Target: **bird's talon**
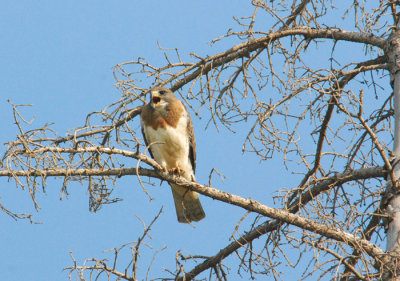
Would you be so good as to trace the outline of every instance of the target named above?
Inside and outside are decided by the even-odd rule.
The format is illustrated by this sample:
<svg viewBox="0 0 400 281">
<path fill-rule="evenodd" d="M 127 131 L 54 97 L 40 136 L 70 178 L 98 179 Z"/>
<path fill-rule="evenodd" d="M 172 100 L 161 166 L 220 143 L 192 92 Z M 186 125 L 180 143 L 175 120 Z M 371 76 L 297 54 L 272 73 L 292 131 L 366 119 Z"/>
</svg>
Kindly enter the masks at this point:
<svg viewBox="0 0 400 281">
<path fill-rule="evenodd" d="M 173 175 L 177 175 L 179 176 L 184 174 L 185 172 L 184 170 L 179 168 L 180 167 L 177 167 L 170 169 L 168 172 Z"/>
</svg>

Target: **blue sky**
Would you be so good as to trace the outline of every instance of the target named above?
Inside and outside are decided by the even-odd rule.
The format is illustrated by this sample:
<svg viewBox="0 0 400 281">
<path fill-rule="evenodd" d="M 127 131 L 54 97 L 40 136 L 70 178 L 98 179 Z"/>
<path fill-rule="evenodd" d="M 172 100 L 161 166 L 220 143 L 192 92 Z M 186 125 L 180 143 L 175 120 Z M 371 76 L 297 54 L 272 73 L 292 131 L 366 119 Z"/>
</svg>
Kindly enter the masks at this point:
<svg viewBox="0 0 400 281">
<path fill-rule="evenodd" d="M 209 42 L 235 25 L 233 16 L 249 16 L 252 10 L 246 1 L 59 1 L 3 1 L 0 5 L 0 92 L 1 144 L 14 139 L 18 129 L 13 124 L 11 107 L 6 100 L 16 104 L 32 104 L 32 107 L 24 107 L 21 111 L 27 119 L 34 120 L 32 127 L 38 127 L 46 123 L 54 122 L 53 127 L 62 137 L 68 129 L 82 125 L 88 113 L 103 108 L 120 97 L 120 93 L 113 87 L 114 81 L 112 67 L 117 64 L 145 56 L 151 63 L 162 65 L 165 60 L 156 43 L 168 48 L 178 48 L 185 58 L 191 51 L 203 55 L 211 55 L 227 46 L 222 43 L 211 49 Z M 149 223 L 163 205 L 164 212 L 151 233 L 153 239 L 149 242 L 155 249 L 143 251 L 142 275 L 155 250 L 167 246 L 153 266 L 152 278 L 169 276 L 162 268 L 174 268 L 175 253 L 180 250 L 185 254 L 213 255 L 220 249 L 229 243 L 229 238 L 237 222 L 245 212 L 217 201 L 201 197 L 207 216 L 205 220 L 193 227 L 177 223 L 169 187 L 164 183 L 149 189 L 155 200 L 150 202 L 141 189 L 135 177 L 125 177 L 117 181 L 115 196 L 123 198 L 123 202 L 105 206 L 97 213 L 89 213 L 88 208 L 88 198 L 85 185 L 73 184 L 69 185 L 70 199 L 59 200 L 62 181 L 49 179 L 45 194 L 38 194 L 39 212 L 34 210 L 27 191 L 16 189 L 14 183 L 1 179 L 0 199 L 5 206 L 17 212 L 34 212 L 34 219 L 41 224 L 31 224 L 26 221 L 15 221 L 4 214 L 0 214 L 0 280 L 67 280 L 67 273 L 63 268 L 72 264 L 69 254 L 70 250 L 79 264 L 86 258 L 95 257 L 101 258 L 108 257 L 102 251 L 136 240 L 141 234 L 143 227 L 137 216 Z M 259 159 L 253 155 L 240 153 L 245 132 L 233 134 L 224 129 L 218 133 L 213 127 L 205 131 L 207 118 L 194 118 L 198 150 L 197 177 L 199 182 L 206 184 L 211 168 L 216 168 L 226 176 L 225 182 L 214 179 L 216 187 L 244 196 L 256 198 L 263 203 L 272 204 L 274 177 L 266 184 L 262 176 L 267 170 L 279 175 L 279 168 L 271 163 L 260 164 Z"/>
<path fill-rule="evenodd" d="M 178 48 L 184 60 L 192 60 L 188 53 L 194 52 L 202 56 L 212 55 L 230 47 L 234 40 L 229 39 L 210 46 L 211 40 L 226 33 L 231 28 L 240 30 L 232 17 L 251 16 L 253 11 L 248 1 L 208 0 L 199 2 L 178 0 L 164 1 L 22 1 L 3 1 L 0 5 L 0 117 L 1 122 L 0 143 L 15 140 L 17 128 L 13 123 L 12 109 L 7 100 L 15 104 L 32 104 L 20 109 L 25 118 L 33 121 L 33 128 L 52 122 L 52 127 L 62 137 L 67 130 L 82 125 L 88 113 L 101 109 L 120 98 L 121 94 L 114 86 L 113 65 L 144 57 L 152 64 L 160 66 L 165 64 L 164 56 L 157 44 L 165 48 Z M 142 190 L 136 177 L 128 176 L 117 180 L 114 196 L 122 198 L 121 202 L 105 206 L 97 213 L 89 213 L 86 186 L 74 183 L 69 186 L 69 198 L 60 200 L 61 179 L 49 179 L 45 193 L 38 194 L 39 212 L 35 211 L 28 191 L 15 188 L 15 183 L 0 178 L 0 201 L 14 212 L 32 212 L 38 224 L 31 224 L 27 221 L 15 221 L 0 212 L 0 280 L 16 281 L 27 280 L 67 280 L 68 274 L 63 268 L 72 265 L 70 251 L 80 265 L 87 258 L 113 258 L 110 254 L 101 252 L 136 240 L 142 234 L 143 226 L 137 215 L 148 224 L 163 206 L 163 213 L 152 229 L 149 243 L 154 249 L 143 248 L 138 279 L 145 278 L 147 267 L 157 249 L 166 248 L 157 255 L 150 278 L 169 277 L 165 269 L 175 269 L 175 253 L 180 250 L 184 255 L 194 254 L 211 256 L 231 242 L 230 237 L 237 223 L 246 211 L 205 197 L 201 198 L 207 217 L 194 227 L 177 223 L 170 189 L 167 184 L 154 179 L 155 187 L 147 187 L 154 199 L 151 203 Z M 211 125 L 206 131 L 208 116 L 203 110 L 201 118 L 193 116 L 198 153 L 196 178 L 200 183 L 207 184 L 210 171 L 215 168 L 226 177 L 223 181 L 214 176 L 213 184 L 216 188 L 246 197 L 250 197 L 274 207 L 273 197 L 279 188 L 292 188 L 299 176 L 285 170 L 279 157 L 263 162 L 253 154 L 242 154 L 242 146 L 247 132 L 245 127 L 236 127 L 236 134 L 222 128 L 219 132 Z M 365 55 L 361 52 L 350 52 L 340 44 L 334 50 L 345 60 Z M 329 65 L 329 58 L 310 54 L 305 55 L 318 67 Z M 235 266 L 239 259 L 233 257 L 224 262 L 232 268 L 232 277 L 237 278 Z M 129 256 L 127 251 L 121 258 L 120 270 Z M 330 44 L 326 48 L 321 44 L 317 52 L 329 52 Z M 140 130 L 139 121 L 134 119 L 132 128 Z M 188 263 L 184 268 L 189 271 L 195 264 Z M 260 27 L 269 26 L 266 22 L 258 21 Z M 150 86 L 153 81 L 142 81 Z M 265 238 L 255 243 L 265 243 Z M 133 160 L 131 167 L 137 166 Z M 249 218 L 245 224 L 253 222 Z M 1 146 L 0 153 L 6 150 Z M 283 67 L 277 63 L 276 68 Z"/>
</svg>

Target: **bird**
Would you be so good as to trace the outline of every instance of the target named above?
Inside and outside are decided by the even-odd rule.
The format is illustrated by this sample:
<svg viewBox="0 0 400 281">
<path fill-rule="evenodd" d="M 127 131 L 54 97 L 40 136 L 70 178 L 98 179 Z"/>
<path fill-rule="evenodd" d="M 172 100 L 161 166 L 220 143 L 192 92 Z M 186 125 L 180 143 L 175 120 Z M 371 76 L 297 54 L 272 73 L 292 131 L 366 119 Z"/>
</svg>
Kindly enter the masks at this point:
<svg viewBox="0 0 400 281">
<path fill-rule="evenodd" d="M 174 94 L 170 89 L 163 87 L 157 87 L 150 90 L 151 95 L 150 101 L 143 106 L 141 113 L 141 121 L 142 133 L 147 147 L 152 158 L 166 170 L 171 173 L 181 176 L 190 181 L 195 181 L 196 155 L 196 144 L 192 121 L 189 113 L 186 107 Z M 198 193 L 180 186 L 176 184 L 170 183 L 178 222 L 185 223 L 190 223 L 194 221 L 200 221 L 205 217 L 205 213 L 199 199 Z"/>
</svg>

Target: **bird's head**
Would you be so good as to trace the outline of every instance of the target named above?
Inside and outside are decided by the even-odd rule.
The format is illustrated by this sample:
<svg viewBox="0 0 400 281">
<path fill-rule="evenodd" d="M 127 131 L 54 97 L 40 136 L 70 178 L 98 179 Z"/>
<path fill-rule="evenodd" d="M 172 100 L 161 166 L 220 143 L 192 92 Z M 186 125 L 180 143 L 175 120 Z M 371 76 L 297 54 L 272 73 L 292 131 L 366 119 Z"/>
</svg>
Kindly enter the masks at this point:
<svg viewBox="0 0 400 281">
<path fill-rule="evenodd" d="M 169 103 L 176 100 L 174 93 L 170 90 L 166 88 L 162 87 L 158 87 L 151 90 L 151 97 L 150 104 L 153 108 L 161 110 L 166 108 Z"/>
</svg>

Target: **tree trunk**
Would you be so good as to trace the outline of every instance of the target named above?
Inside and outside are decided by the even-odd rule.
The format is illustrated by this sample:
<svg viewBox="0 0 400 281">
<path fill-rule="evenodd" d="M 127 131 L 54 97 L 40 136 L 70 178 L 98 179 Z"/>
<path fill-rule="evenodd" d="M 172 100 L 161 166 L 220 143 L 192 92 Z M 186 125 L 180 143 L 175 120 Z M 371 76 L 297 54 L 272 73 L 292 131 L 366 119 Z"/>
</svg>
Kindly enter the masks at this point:
<svg viewBox="0 0 400 281">
<path fill-rule="evenodd" d="M 393 87 L 394 95 L 394 114 L 395 118 L 394 129 L 394 141 L 392 166 L 393 170 L 393 174 L 396 180 L 400 178 L 400 165 L 398 164 L 400 160 L 400 40 L 399 23 L 397 23 L 397 27 L 388 41 L 389 44 L 388 49 L 389 63 L 391 75 L 391 83 Z M 391 176 L 388 176 L 387 188 L 391 189 L 389 197 L 391 198 L 386 210 L 391 219 L 388 226 L 387 235 L 387 247 L 386 251 L 395 257 L 394 262 L 397 266 L 392 267 L 391 280 L 400 280 L 399 268 L 396 261 L 400 255 L 400 194 L 398 191 L 398 184 L 392 185 L 396 181 L 392 180 Z"/>
</svg>

